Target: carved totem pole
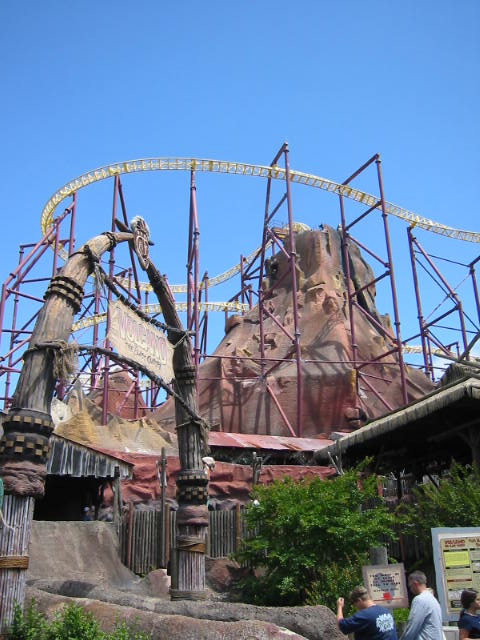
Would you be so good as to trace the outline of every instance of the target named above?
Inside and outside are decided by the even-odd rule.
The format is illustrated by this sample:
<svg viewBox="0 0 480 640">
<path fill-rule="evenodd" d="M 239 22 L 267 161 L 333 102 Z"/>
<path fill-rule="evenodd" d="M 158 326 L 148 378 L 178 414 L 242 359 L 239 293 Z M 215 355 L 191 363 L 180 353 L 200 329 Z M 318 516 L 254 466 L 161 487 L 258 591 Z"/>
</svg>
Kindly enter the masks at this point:
<svg viewBox="0 0 480 640">
<path fill-rule="evenodd" d="M 149 238 L 148 228 L 142 218 L 134 218 L 131 225 L 134 230 L 134 247 L 141 266 L 147 273 L 149 280 L 161 306 L 165 323 L 172 329 L 167 331 L 167 337 L 174 347 L 173 364 L 175 379 L 175 407 L 180 466 L 176 481 L 178 502 L 176 543 L 174 552 L 175 560 L 172 564 L 172 576 L 171 599 L 205 599 L 205 554 L 208 519 L 207 499 L 208 495 L 208 478 L 201 458 L 208 454 L 208 427 L 197 413 L 197 407 L 195 383 L 195 367 L 192 356 L 192 345 L 188 332 L 184 331 L 177 313 L 173 297 L 165 279 L 150 261 L 148 252 Z"/>
<path fill-rule="evenodd" d="M 51 403 L 57 377 L 69 369 L 69 351 L 67 343 L 71 331 L 74 314 L 80 309 L 85 281 L 104 252 L 110 250 L 119 242 L 132 240 L 131 232 L 113 233 L 107 232 L 90 240 L 71 256 L 59 274 L 53 277 L 45 294 L 45 302 L 39 314 L 27 349 L 24 354 L 24 362 L 10 409 L 3 423 L 4 434 L 0 443 L 0 476 L 3 480 L 5 491 L 3 513 L 7 526 L 0 527 L 0 636 L 12 621 L 14 602 L 24 605 L 25 575 L 28 564 L 28 551 L 35 498 L 43 497 L 50 435 L 53 429 L 51 414 Z"/>
</svg>

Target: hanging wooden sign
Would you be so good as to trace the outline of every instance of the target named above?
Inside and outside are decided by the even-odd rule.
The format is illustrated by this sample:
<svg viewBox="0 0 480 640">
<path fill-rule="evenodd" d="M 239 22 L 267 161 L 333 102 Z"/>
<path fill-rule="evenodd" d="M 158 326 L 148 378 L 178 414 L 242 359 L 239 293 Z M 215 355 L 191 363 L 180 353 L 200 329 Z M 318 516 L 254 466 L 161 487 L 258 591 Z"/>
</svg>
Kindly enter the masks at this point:
<svg viewBox="0 0 480 640">
<path fill-rule="evenodd" d="M 110 301 L 108 308 L 109 318 L 109 326 L 107 337 L 114 348 L 119 354 L 130 359 L 143 366 L 160 377 L 166 382 L 170 382 L 174 376 L 172 363 L 173 349 L 163 332 L 139 317 L 130 309 L 120 301 Z"/>
</svg>

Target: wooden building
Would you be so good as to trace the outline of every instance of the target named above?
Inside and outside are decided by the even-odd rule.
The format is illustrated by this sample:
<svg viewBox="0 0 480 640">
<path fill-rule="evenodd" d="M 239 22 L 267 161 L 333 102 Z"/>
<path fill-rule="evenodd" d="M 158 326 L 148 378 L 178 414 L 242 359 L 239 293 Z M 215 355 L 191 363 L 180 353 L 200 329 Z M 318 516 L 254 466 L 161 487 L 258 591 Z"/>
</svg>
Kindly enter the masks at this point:
<svg viewBox="0 0 480 640">
<path fill-rule="evenodd" d="M 47 475 L 44 498 L 35 500 L 34 520 L 82 520 L 84 506 L 93 507 L 94 517 L 98 517 L 104 488 L 110 484 L 117 500 L 117 508 L 120 508 L 121 500 L 120 481 L 132 478 L 134 465 L 114 455 L 53 434 L 49 440 L 50 449 L 47 465 Z"/>
<path fill-rule="evenodd" d="M 439 473 L 448 468 L 453 459 L 462 464 L 480 464 L 480 369 L 456 365 L 451 365 L 438 388 L 429 394 L 405 407 L 372 421 L 361 428 L 338 439 L 335 443 L 315 452 L 316 463 L 323 464 L 333 461 L 339 468 L 351 468 L 368 456 L 373 456 L 373 465 L 378 473 L 411 474 L 419 479 L 424 475 Z"/>
</svg>

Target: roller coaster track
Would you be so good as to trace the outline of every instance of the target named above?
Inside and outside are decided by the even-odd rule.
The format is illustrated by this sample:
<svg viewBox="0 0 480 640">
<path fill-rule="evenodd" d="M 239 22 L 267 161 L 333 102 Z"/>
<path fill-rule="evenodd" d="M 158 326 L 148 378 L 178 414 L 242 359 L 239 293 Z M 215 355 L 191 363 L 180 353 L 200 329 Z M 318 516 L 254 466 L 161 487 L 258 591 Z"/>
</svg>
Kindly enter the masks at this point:
<svg viewBox="0 0 480 640">
<path fill-rule="evenodd" d="M 199 302 L 199 309 L 203 311 L 214 312 L 223 312 L 227 311 L 234 312 L 246 312 L 250 305 L 236 301 L 228 302 Z M 100 313 L 80 319 L 73 323 L 72 328 L 72 332 L 79 331 L 105 322 L 107 318 L 107 312 Z M 158 314 L 162 312 L 160 304 L 149 304 L 140 306 L 140 310 L 147 314 Z M 187 302 L 175 302 L 176 308 L 179 312 L 187 312 Z"/>
<path fill-rule="evenodd" d="M 108 165 L 84 174 L 61 187 L 46 203 L 41 214 L 41 229 L 43 235 L 51 225 L 56 207 L 66 198 L 72 195 L 80 189 L 93 183 L 119 175 L 139 172 L 175 170 L 219 173 L 285 180 L 287 175 L 285 169 L 278 166 L 268 166 L 227 161 L 187 158 L 150 158 L 129 161 Z M 385 212 L 401 219 L 413 227 L 418 227 L 434 233 L 459 240 L 480 243 L 480 233 L 456 229 L 423 217 L 396 205 L 385 202 Z M 378 206 L 378 198 L 360 190 L 314 175 L 290 169 L 290 181 L 337 194 L 361 203 L 369 207 Z"/>
<path fill-rule="evenodd" d="M 241 265 L 239 262 L 237 265 L 218 275 L 208 279 L 208 287 L 210 288 L 223 283 L 240 273 Z M 169 286 L 172 293 L 187 293 L 187 284 L 170 284 Z M 259 254 L 261 250 L 261 247 L 257 247 L 249 256 L 244 257 L 244 266 L 251 263 Z M 295 222 L 292 225 L 295 232 L 311 230 L 309 226 L 303 223 Z M 151 291 L 152 289 L 150 283 L 144 282 L 139 282 L 139 289 L 143 291 Z M 126 278 L 117 277 L 116 280 L 121 284 L 128 288 L 129 280 Z M 265 251 L 272 245 L 272 241 L 270 239 L 265 245 Z M 203 281 L 198 284 L 200 289 L 204 289 L 204 284 Z M 228 304 L 226 303 L 218 303 L 221 304 Z"/>
</svg>

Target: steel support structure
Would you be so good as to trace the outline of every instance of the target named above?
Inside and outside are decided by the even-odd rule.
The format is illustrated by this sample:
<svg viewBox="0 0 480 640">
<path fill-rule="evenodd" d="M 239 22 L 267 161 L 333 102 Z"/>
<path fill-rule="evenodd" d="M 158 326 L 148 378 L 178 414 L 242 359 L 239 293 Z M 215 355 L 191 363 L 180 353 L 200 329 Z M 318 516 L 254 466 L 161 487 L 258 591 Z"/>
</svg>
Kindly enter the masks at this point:
<svg viewBox="0 0 480 640">
<path fill-rule="evenodd" d="M 9 408 L 13 377 L 20 374 L 23 355 L 40 308 L 43 303 L 43 294 L 50 280 L 58 271 L 60 254 L 63 259 L 75 253 L 75 226 L 78 194 L 74 193 L 71 203 L 36 244 L 21 245 L 18 265 L 3 283 L 0 300 L 0 343 L 8 336 L 8 350 L 0 358 L 0 376 L 3 376 L 4 392 L 0 397 L 5 410 Z M 92 293 L 86 292 L 81 308 L 76 317 L 76 322 L 81 323 L 93 315 L 97 319 L 105 314 L 105 329 L 100 331 L 98 321 L 91 323 L 91 343 L 94 349 L 82 357 L 77 378 L 82 378 L 82 385 L 87 393 L 99 389 L 103 383 L 102 412 L 102 422 L 106 425 L 109 402 L 109 377 L 112 366 L 124 368 L 133 378 L 133 382 L 125 391 L 125 396 L 116 409 L 119 413 L 129 401 L 135 417 L 140 417 L 140 396 L 142 392 L 139 386 L 138 372 L 116 362 L 114 354 L 109 356 L 95 350 L 106 345 L 109 319 L 106 310 L 112 295 L 110 291 L 105 292 L 101 286 L 92 286 Z M 139 306 L 148 302 L 148 291 L 141 290 L 134 254 L 129 246 L 131 262 L 128 268 L 119 268 L 116 264 L 114 248 L 109 252 L 107 273 L 128 300 Z M 120 176 L 115 176 L 113 182 L 113 194 L 111 220 L 111 231 L 116 230 L 118 220 L 128 226 L 126 206 Z M 146 410 L 157 407 L 158 387 L 147 387 L 144 393 Z M 19 325 L 18 310 L 23 299 L 37 307 L 25 321 L 23 317 Z M 62 384 L 56 384 L 56 396 L 62 400 L 67 390 Z M 61 234 L 62 225 L 70 216 L 67 237 L 63 238 Z M 49 255 L 52 250 L 49 273 L 45 273 L 45 262 Z M 26 291 L 34 285 L 39 293 L 33 296 Z M 31 273 L 42 270 L 42 277 L 31 277 Z"/>
<path fill-rule="evenodd" d="M 414 288 L 418 313 L 419 333 L 408 338 L 408 343 L 420 338 L 425 373 L 435 380 L 433 358 L 434 354 L 439 352 L 450 358 L 459 357 L 461 352 L 463 360 L 470 360 L 470 350 L 474 344 L 469 344 L 463 306 L 459 296 L 440 271 L 429 254 L 424 249 L 413 234 L 412 228 L 408 228 L 407 233 Z M 422 306 L 422 291 L 417 266 L 419 264 L 426 268 L 431 278 L 443 292 L 444 298 L 426 320 Z M 455 331 L 460 337 L 461 345 L 457 342 L 445 344 L 435 331 L 439 326 L 439 322 L 451 317 L 458 318 L 458 327 L 446 327 Z M 472 283 L 477 318 L 480 323 L 480 306 L 475 269 L 475 265 L 480 259 L 479 257 L 467 265 L 462 265 L 467 271 Z M 435 312 L 447 302 L 451 305 L 447 310 L 437 314 Z M 452 346 L 456 346 L 456 353 L 452 351 Z M 477 336 L 474 341 L 478 339 L 478 327 Z"/>
<path fill-rule="evenodd" d="M 434 349 L 455 356 L 449 345 L 444 345 L 434 333 L 434 326 L 443 316 L 427 321 L 423 316 L 421 287 L 415 269 L 416 255 L 420 255 L 440 282 L 443 278 L 432 260 L 423 255 L 418 242 L 409 230 L 409 243 L 420 332 L 407 340 L 402 340 L 388 224 L 388 208 L 384 197 L 380 160 L 376 154 L 337 188 L 340 205 L 341 226 L 350 318 L 352 363 L 357 375 L 374 394 L 378 394 L 375 388 L 375 370 L 389 358 L 395 359 L 399 367 L 404 403 L 408 402 L 402 344 L 420 338 L 424 369 L 432 378 Z M 294 225 L 292 221 L 291 180 L 288 145 L 283 144 L 264 174 L 267 181 L 261 246 L 256 255 L 247 259 L 240 255 L 240 291 L 228 301 L 248 303 L 250 310 L 257 302 L 259 311 L 260 335 L 259 358 L 262 384 L 283 421 L 288 435 L 302 436 L 302 365 L 297 296 L 297 279 Z M 75 190 L 71 203 L 36 244 L 22 245 L 18 265 L 5 280 L 0 294 L 0 342 L 3 338 L 4 353 L 0 358 L 0 380 L 4 382 L 3 405 L 8 410 L 13 382 L 21 371 L 22 354 L 28 342 L 48 279 L 57 273 L 60 260 L 75 253 L 79 199 Z M 208 272 L 201 278 L 199 268 L 199 228 L 197 210 L 195 171 L 190 170 L 187 264 L 187 327 L 192 337 L 198 401 L 198 366 L 207 355 L 208 317 L 208 303 L 211 296 Z M 362 290 L 355 290 L 349 274 L 348 246 L 353 243 L 382 267 L 383 272 L 362 289 L 384 280 L 390 284 L 393 313 L 394 332 L 390 331 L 358 303 Z M 265 322 L 268 317 L 291 341 L 292 357 L 287 362 L 295 361 L 297 378 L 295 419 L 282 406 L 281 398 L 275 396 L 268 383 L 268 376 L 286 360 L 267 358 L 265 344 Z M 284 328 L 268 309 L 269 296 L 281 282 L 267 284 L 265 262 L 268 254 L 274 256 L 281 252 L 288 266 L 283 277 L 291 283 L 293 326 Z M 118 367 L 113 354 L 108 356 L 94 350 L 82 358 L 79 375 L 87 392 L 100 390 L 103 379 L 103 422 L 107 420 L 109 382 L 112 366 Z M 147 305 L 149 293 L 140 283 L 132 249 L 128 248 L 130 258 L 126 267 L 119 266 L 113 249 L 107 257 L 107 273 L 126 297 L 137 306 Z M 104 315 L 107 324 L 101 329 L 97 321 L 90 323 L 89 341 L 96 348 L 104 347 L 108 327 L 107 306 L 112 293 L 91 286 L 74 321 L 79 324 Z M 366 210 L 352 222 L 347 222 L 346 210 L 347 192 L 358 192 L 350 184 L 369 167 L 375 168 L 379 194 L 377 200 L 368 202 Z M 353 319 L 356 313 L 362 313 L 393 347 L 374 359 L 366 361 L 359 358 Z M 132 410 L 134 416 L 139 417 L 159 405 L 159 388 L 154 385 L 141 390 L 136 372 L 121 364 L 134 381 L 124 389 L 125 398 L 119 403 L 122 410 Z M 386 257 L 381 258 L 351 234 L 358 224 L 367 217 L 380 214 Z M 127 212 L 120 175 L 113 176 L 113 195 L 111 213 L 111 230 L 115 229 L 118 223 L 128 225 Z M 455 311 L 458 317 L 461 351 L 468 357 L 469 348 L 462 304 L 453 290 L 444 280 Z M 478 320 L 480 325 L 480 303 L 475 268 L 478 258 L 468 265 L 473 288 Z M 272 182 L 280 174 L 284 175 L 285 188 L 278 202 L 273 203 Z M 282 207 L 287 209 L 288 223 L 281 233 L 275 227 L 273 220 Z M 27 319 L 20 312 L 27 302 L 35 309 Z M 61 399 L 69 389 L 57 384 L 56 393 Z M 387 411 L 392 408 L 379 396 Z M 45 270 L 45 262 L 51 251 L 52 256 Z M 37 276 L 41 264 L 43 268 L 41 276 Z"/>
<path fill-rule="evenodd" d="M 342 189 L 338 191 L 340 208 L 343 258 L 346 281 L 351 337 L 352 365 L 357 375 L 357 391 L 360 380 L 364 383 L 375 396 L 383 403 L 388 411 L 393 409 L 368 379 L 373 376 L 369 371 L 377 369 L 388 357 L 393 356 L 399 364 L 402 397 L 405 405 L 408 401 L 402 344 L 400 332 L 400 320 L 398 308 L 387 215 L 385 209 L 380 157 L 376 154 L 342 183 L 342 187 L 347 187 L 355 179 L 375 163 L 379 194 L 377 202 L 351 222 L 347 224 L 344 199 Z M 384 278 L 389 280 L 394 319 L 395 335 L 390 332 L 359 303 L 359 294 Z M 361 361 L 359 357 L 356 336 L 355 313 L 361 313 L 389 342 L 393 346 L 369 362 Z M 381 211 L 386 257 L 381 258 L 367 248 L 351 235 L 351 230 L 369 215 Z M 350 270 L 349 247 L 352 243 L 356 244 L 359 248 L 365 251 L 379 263 L 385 270 L 382 274 L 366 284 L 361 289 L 357 289 L 352 281 Z M 379 374 L 373 373 L 374 378 Z M 357 394 L 360 402 L 361 395 Z"/>
<path fill-rule="evenodd" d="M 279 413 L 288 431 L 289 435 L 297 437 L 302 437 L 302 372 L 298 308 L 295 240 L 293 224 L 289 167 L 289 153 L 288 144 L 284 143 L 270 164 L 273 171 L 278 166 L 278 162 L 283 159 L 285 170 L 285 192 L 274 206 L 271 206 L 272 174 L 267 178 L 267 183 L 262 240 L 262 245 L 255 259 L 253 259 L 245 270 L 241 260 L 241 290 L 235 299 L 242 298 L 248 292 L 252 291 L 250 284 L 252 280 L 257 281 L 257 288 L 255 292 L 258 302 L 258 307 L 260 334 L 260 356 L 261 376 L 265 389 Z M 278 399 L 268 383 L 268 375 L 282 363 L 278 360 L 267 370 L 268 360 L 265 355 L 265 337 L 264 322 L 267 317 L 274 321 L 282 332 L 286 334 L 293 346 L 297 377 L 296 402 L 296 425 L 291 424 Z M 267 302 L 272 292 L 280 282 L 277 282 L 265 289 L 265 265 L 267 248 L 271 243 L 273 255 L 276 250 L 283 252 L 287 260 L 288 268 L 282 279 L 290 279 L 292 297 L 293 333 L 288 330 L 268 311 Z M 286 249 L 272 227 L 274 217 L 284 203 L 286 203 L 288 220 Z"/>
<path fill-rule="evenodd" d="M 193 360 L 195 367 L 195 386 L 197 401 L 198 403 L 198 369 L 200 361 L 201 346 L 199 305 L 200 299 L 199 272 L 199 232 L 196 197 L 195 172 L 192 169 L 190 180 L 189 234 L 188 239 L 187 274 L 187 330 L 193 333 Z"/>
</svg>

